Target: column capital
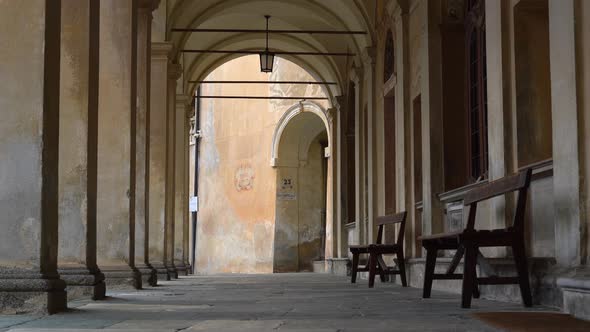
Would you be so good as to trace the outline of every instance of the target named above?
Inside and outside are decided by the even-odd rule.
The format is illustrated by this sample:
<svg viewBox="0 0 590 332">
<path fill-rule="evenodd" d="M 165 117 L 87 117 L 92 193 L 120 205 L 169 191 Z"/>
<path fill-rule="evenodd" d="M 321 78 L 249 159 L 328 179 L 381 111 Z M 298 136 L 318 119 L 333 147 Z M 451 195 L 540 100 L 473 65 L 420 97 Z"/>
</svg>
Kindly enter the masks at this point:
<svg viewBox="0 0 590 332">
<path fill-rule="evenodd" d="M 408 0 L 398 0 L 394 2 L 390 2 L 386 5 L 386 9 L 391 16 L 394 17 L 404 15 L 409 13 L 410 9 L 410 5 Z"/>
<path fill-rule="evenodd" d="M 152 59 L 154 59 L 167 60 L 171 55 L 173 47 L 173 44 L 170 42 L 152 42 L 151 45 L 151 53 Z"/>
<path fill-rule="evenodd" d="M 137 5 L 138 7 L 138 9 L 150 9 L 148 10 L 153 11 L 155 10 L 159 7 L 160 1 L 161 0 L 139 0 Z"/>
<path fill-rule="evenodd" d="M 176 104 L 179 105 L 183 105 L 185 106 L 190 105 L 191 101 L 191 97 L 185 94 L 177 94 L 176 97 Z"/>
<path fill-rule="evenodd" d="M 349 78 L 357 85 L 359 84 L 361 76 L 360 68 L 356 66 L 352 66 L 349 72 Z"/>
<path fill-rule="evenodd" d="M 345 96 L 335 96 L 333 99 L 333 106 L 339 113 L 342 109 L 342 108 L 346 101 Z"/>
<path fill-rule="evenodd" d="M 168 79 L 174 80 L 178 80 L 182 75 L 183 71 L 182 65 L 178 63 L 170 62 L 168 62 Z"/>
<path fill-rule="evenodd" d="M 190 95 L 180 94 L 176 94 L 176 99 L 177 107 L 184 106 L 185 110 L 185 115 L 187 119 L 191 119 L 194 116 L 193 99 Z"/>
<path fill-rule="evenodd" d="M 376 51 L 375 47 L 366 47 L 363 51 L 361 55 L 362 60 L 365 67 L 365 69 L 370 69 L 375 65 L 376 61 Z"/>
</svg>

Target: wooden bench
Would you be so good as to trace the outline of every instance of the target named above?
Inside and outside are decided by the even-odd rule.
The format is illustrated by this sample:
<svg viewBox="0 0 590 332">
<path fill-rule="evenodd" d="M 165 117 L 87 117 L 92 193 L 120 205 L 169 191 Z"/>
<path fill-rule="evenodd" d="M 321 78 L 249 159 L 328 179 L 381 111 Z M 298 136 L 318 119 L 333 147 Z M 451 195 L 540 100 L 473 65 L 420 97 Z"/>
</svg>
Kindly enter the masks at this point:
<svg viewBox="0 0 590 332">
<path fill-rule="evenodd" d="M 531 169 L 526 169 L 517 174 L 494 181 L 468 192 L 464 197 L 464 206 L 469 206 L 469 213 L 466 227 L 463 231 L 418 237 L 427 252 L 423 293 L 423 298 L 429 298 L 431 294 L 432 283 L 434 279 L 462 279 L 462 308 L 470 308 L 472 297 L 479 298 L 478 285 L 505 284 L 519 284 L 522 298 L 524 305 L 528 307 L 532 305 L 532 298 L 530 288 L 527 261 L 524 242 L 524 223 L 527 194 L 531 179 Z M 475 225 L 477 206 L 479 202 L 515 191 L 519 192 L 512 226 L 507 228 L 492 230 L 476 230 Z M 489 265 L 480 251 L 480 247 L 512 247 L 518 277 L 501 277 L 496 274 L 493 268 Z M 446 272 L 442 274 L 435 273 L 436 260 L 439 250 L 457 250 Z M 454 273 L 463 256 L 465 256 L 463 274 Z M 486 273 L 486 277 L 477 277 L 476 265 L 480 266 L 481 271 Z"/>
<path fill-rule="evenodd" d="M 351 282 L 356 283 L 357 272 L 369 272 L 369 287 L 373 289 L 376 273 L 379 273 L 381 281 L 385 282 L 385 275 L 400 275 L 403 287 L 407 287 L 405 268 L 405 263 L 403 249 L 403 241 L 407 212 L 402 212 L 397 214 L 388 216 L 382 216 L 377 218 L 378 232 L 376 244 L 362 245 L 353 245 L 349 247 L 353 257 Z M 384 225 L 400 224 L 396 244 L 383 244 L 383 239 Z M 388 266 L 383 259 L 383 255 L 395 254 L 396 258 L 395 262 L 398 269 Z M 368 263 L 363 267 L 359 268 L 359 258 L 360 254 L 368 254 L 369 258 Z"/>
</svg>

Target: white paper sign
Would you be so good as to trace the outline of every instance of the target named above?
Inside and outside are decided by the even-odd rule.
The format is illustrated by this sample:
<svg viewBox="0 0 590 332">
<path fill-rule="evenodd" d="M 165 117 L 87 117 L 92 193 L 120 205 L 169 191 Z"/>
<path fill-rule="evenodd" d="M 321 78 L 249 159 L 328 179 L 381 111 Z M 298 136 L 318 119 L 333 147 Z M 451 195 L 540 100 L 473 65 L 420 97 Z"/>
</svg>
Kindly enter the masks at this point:
<svg viewBox="0 0 590 332">
<path fill-rule="evenodd" d="M 197 212 L 198 210 L 198 197 L 196 196 L 194 196 L 190 198 L 189 203 L 189 211 L 192 212 Z"/>
</svg>

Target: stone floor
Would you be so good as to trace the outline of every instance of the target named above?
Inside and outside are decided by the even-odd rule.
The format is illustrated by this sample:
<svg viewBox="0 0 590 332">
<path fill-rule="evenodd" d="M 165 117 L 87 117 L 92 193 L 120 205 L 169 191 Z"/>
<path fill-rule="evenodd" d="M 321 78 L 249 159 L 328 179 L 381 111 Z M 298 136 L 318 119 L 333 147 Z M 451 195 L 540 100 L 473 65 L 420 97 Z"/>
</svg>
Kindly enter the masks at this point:
<svg viewBox="0 0 590 332">
<path fill-rule="evenodd" d="M 377 283 L 375 289 L 368 289 L 365 279 L 352 286 L 346 278 L 317 274 L 277 274 L 272 275 L 235 275 L 187 277 L 172 282 L 163 282 L 161 286 L 140 291 L 112 292 L 107 300 L 98 302 L 84 301 L 70 302 L 70 311 L 56 315 L 40 317 L 24 316 L 0 316 L 0 331 L 118 331 L 241 331 L 413 331 L 496 331 L 470 315 L 475 312 L 522 311 L 521 305 L 481 300 L 474 300 L 473 310 L 459 309 L 459 295 L 433 292 L 433 299 L 421 300 L 421 289 L 402 288 L 393 284 Z M 547 308 L 537 307 L 532 310 L 548 310 Z"/>
</svg>

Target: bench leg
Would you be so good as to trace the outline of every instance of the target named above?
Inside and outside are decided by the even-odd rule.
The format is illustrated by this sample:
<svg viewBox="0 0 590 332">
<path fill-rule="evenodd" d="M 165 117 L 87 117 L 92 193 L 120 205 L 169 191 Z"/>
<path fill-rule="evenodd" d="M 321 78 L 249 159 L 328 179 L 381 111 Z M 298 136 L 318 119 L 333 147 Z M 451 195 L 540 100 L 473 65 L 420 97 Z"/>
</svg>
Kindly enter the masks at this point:
<svg viewBox="0 0 590 332">
<path fill-rule="evenodd" d="M 465 245 L 465 259 L 463 276 L 462 291 L 462 308 L 470 308 L 477 276 L 476 272 L 477 254 L 477 248 L 473 245 Z"/>
<path fill-rule="evenodd" d="M 377 254 L 371 252 L 369 256 L 369 288 L 373 288 L 374 286 L 375 278 L 377 267 Z"/>
<path fill-rule="evenodd" d="M 473 298 L 478 299 L 479 299 L 481 294 L 480 295 L 478 283 L 476 282 L 475 281 L 473 288 Z M 476 280 L 477 282 L 477 279 Z"/>
<path fill-rule="evenodd" d="M 378 270 L 380 275 L 380 278 L 381 282 L 386 282 L 386 276 L 387 266 L 381 254 L 380 253 L 377 257 Z"/>
<path fill-rule="evenodd" d="M 425 268 L 424 277 L 423 298 L 430 298 L 432 286 L 433 278 L 435 270 L 437 255 L 437 251 L 438 251 L 436 247 L 425 247 L 427 254 Z"/>
<path fill-rule="evenodd" d="M 353 253 L 353 257 L 351 273 L 351 283 L 356 283 L 357 274 L 358 270 L 359 258 L 359 253 Z"/>
<path fill-rule="evenodd" d="M 402 284 L 403 287 L 408 287 L 407 283 L 405 267 L 405 261 L 403 251 L 401 251 L 397 253 L 398 262 L 397 263 L 400 274 L 400 277 Z"/>
<path fill-rule="evenodd" d="M 518 275 L 519 283 L 521 294 L 523 300 L 523 304 L 527 307 L 532 307 L 532 296 L 531 294 L 529 278 L 527 262 L 524 244 L 520 243 L 518 244 L 514 244 L 512 248 Z"/>
</svg>

